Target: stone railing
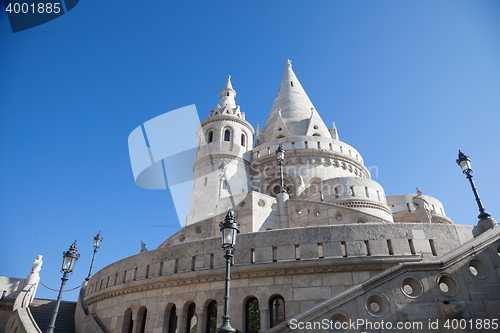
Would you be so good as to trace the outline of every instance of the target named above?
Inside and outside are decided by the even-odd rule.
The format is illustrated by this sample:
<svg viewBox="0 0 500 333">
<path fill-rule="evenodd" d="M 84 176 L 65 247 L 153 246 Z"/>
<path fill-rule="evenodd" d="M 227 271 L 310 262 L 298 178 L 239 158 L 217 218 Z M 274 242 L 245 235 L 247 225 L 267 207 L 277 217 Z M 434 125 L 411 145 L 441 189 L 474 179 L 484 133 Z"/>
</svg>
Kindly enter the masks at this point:
<svg viewBox="0 0 500 333">
<path fill-rule="evenodd" d="M 75 316 L 75 323 L 76 333 L 84 333 L 88 332 L 101 333 L 107 333 L 107 330 L 101 326 L 96 318 L 88 313 L 86 304 L 83 299 L 85 295 L 85 291 L 87 284 L 86 280 L 82 285 L 79 295 L 76 307 Z"/>
<path fill-rule="evenodd" d="M 397 290 L 399 281 L 402 276 L 406 277 L 401 286 L 402 293 L 408 292 L 403 286 L 407 281 L 411 288 L 410 298 L 417 298 L 423 293 L 421 284 L 413 277 L 424 270 L 431 271 L 436 275 L 447 277 L 443 279 L 433 279 L 435 284 L 445 283 L 447 288 L 454 288 L 453 282 L 448 285 L 448 280 L 456 280 L 447 274 L 443 274 L 443 271 L 471 256 L 476 255 L 491 245 L 495 247 L 493 251 L 498 251 L 494 243 L 500 238 L 500 228 L 494 228 L 469 241 L 463 246 L 445 255 L 437 260 L 425 262 L 401 263 L 371 278 L 308 310 L 270 329 L 267 333 L 281 333 L 297 331 L 303 331 L 290 326 L 296 323 L 312 323 L 330 319 L 334 322 L 339 321 L 345 322 L 361 320 L 361 318 L 347 318 L 341 309 L 349 308 L 349 303 L 364 295 L 373 295 L 367 298 L 366 308 L 373 318 L 379 315 L 371 313 L 371 305 L 367 302 L 376 303 L 381 312 L 391 306 L 389 299 L 379 294 L 381 286 L 393 284 L 395 286 L 388 286 L 387 290 Z M 447 319 L 447 314 L 452 316 L 463 311 L 464 302 L 439 302 L 440 311 Z M 434 306 L 434 304 L 424 303 L 420 305 L 414 303 L 411 307 L 426 306 Z M 453 274 L 460 274 L 461 270 L 452 268 Z M 493 294 L 490 296 L 497 301 L 498 297 Z M 319 332 L 320 330 L 314 329 L 308 331 Z M 452 290 L 442 292 L 452 294 Z M 391 300 L 396 298 L 391 295 Z"/>
<path fill-rule="evenodd" d="M 12 315 L 7 323 L 5 332 L 8 333 L 42 333 L 42 332 L 35 321 L 29 309 L 29 306 L 34 297 L 37 288 L 38 282 L 31 284 L 24 287 L 22 291 L 18 294 L 14 303 Z"/>
</svg>

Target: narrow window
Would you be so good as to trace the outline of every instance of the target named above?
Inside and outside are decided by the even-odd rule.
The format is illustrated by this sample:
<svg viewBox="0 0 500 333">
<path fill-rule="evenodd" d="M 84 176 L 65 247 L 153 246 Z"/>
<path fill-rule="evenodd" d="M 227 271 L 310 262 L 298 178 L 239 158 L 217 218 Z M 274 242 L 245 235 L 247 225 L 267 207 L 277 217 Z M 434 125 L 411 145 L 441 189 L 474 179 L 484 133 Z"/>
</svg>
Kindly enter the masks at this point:
<svg viewBox="0 0 500 333">
<path fill-rule="evenodd" d="M 176 312 L 176 308 L 174 304 L 170 310 L 169 321 L 168 329 L 168 333 L 176 333 L 177 329 L 178 322 L 178 318 Z"/>
<path fill-rule="evenodd" d="M 192 333 L 197 331 L 198 318 L 195 314 L 195 311 L 196 307 L 195 303 L 191 303 L 188 309 L 187 314 L 186 329 L 185 333 Z"/>
<path fill-rule="evenodd" d="M 318 243 L 318 257 L 320 258 L 324 258 L 324 252 L 323 245 L 322 243 Z"/>
<path fill-rule="evenodd" d="M 229 92 L 227 92 L 227 96 L 230 96 Z"/>
<path fill-rule="evenodd" d="M 351 150 L 349 150 L 349 155 L 352 156 Z"/>
<path fill-rule="evenodd" d="M 210 254 L 210 268 L 213 268 L 214 266 L 214 254 Z"/>
<path fill-rule="evenodd" d="M 353 186 L 350 186 L 350 190 L 351 196 L 352 196 L 356 195 L 354 194 L 354 190 Z"/>
<path fill-rule="evenodd" d="M 371 251 L 369 243 L 369 241 L 367 240 L 364 241 L 366 248 L 367 256 L 371 256 Z"/>
<path fill-rule="evenodd" d="M 429 239 L 429 243 L 431 248 L 432 254 L 433 256 L 437 256 L 437 253 L 434 241 L 433 239 Z"/>
<path fill-rule="evenodd" d="M 114 285 L 118 284 L 117 283 L 117 281 L 118 273 L 115 274 Z"/>
<path fill-rule="evenodd" d="M 298 245 L 295 245 L 295 258 L 296 260 L 300 260 L 300 245 L 296 244 Z"/>
<path fill-rule="evenodd" d="M 258 151 L 257 154 L 257 158 L 260 158 L 260 151 Z"/>
<path fill-rule="evenodd" d="M 204 180 L 204 186 L 207 186 L 208 181 L 208 177 L 205 177 Z"/>
<path fill-rule="evenodd" d="M 332 144 L 330 143 L 329 145 L 329 149 L 332 150 L 333 150 Z"/>
<path fill-rule="evenodd" d="M 387 241 L 387 243 L 389 254 L 390 255 L 394 255 L 393 246 L 392 247 L 392 242 L 389 238 Z"/>
<path fill-rule="evenodd" d="M 340 146 L 340 152 L 343 153 L 343 148 L 344 147 Z"/>
<path fill-rule="evenodd" d="M 124 271 L 123 283 L 127 282 L 126 281 L 126 279 L 127 271 Z"/>
<path fill-rule="evenodd" d="M 245 147 L 246 143 L 245 136 L 243 133 L 241 136 L 241 146 Z"/>
<path fill-rule="evenodd" d="M 367 198 L 369 198 L 369 192 L 368 187 L 365 187 L 365 193 Z"/>
<path fill-rule="evenodd" d="M 411 212 L 410 204 L 408 203 L 406 203 L 407 208 L 408 212 Z"/>
<path fill-rule="evenodd" d="M 346 242 L 344 241 L 341 242 L 341 247 L 342 255 L 343 257 L 347 257 L 347 251 Z"/>
<path fill-rule="evenodd" d="M 293 87 L 293 81 L 289 82 L 291 83 L 291 87 Z"/>
<path fill-rule="evenodd" d="M 227 182 L 225 179 L 223 182 L 223 189 L 227 189 Z"/>
<path fill-rule="evenodd" d="M 250 263 L 255 263 L 255 249 L 253 248 L 251 249 L 250 250 Z"/>
<path fill-rule="evenodd" d="M 137 276 L 137 272 L 138 268 L 136 267 L 134 271 L 133 280 L 134 282 L 136 280 Z"/>
<path fill-rule="evenodd" d="M 103 280 L 101 280 L 99 289 L 101 290 L 103 285 Z"/>
<path fill-rule="evenodd" d="M 214 135 L 213 131 L 210 131 L 208 135 L 208 143 L 214 142 L 213 141 L 213 133 Z"/>
<path fill-rule="evenodd" d="M 274 296 L 270 301 L 270 322 L 272 328 L 280 323 L 285 321 L 285 303 L 283 297 L 279 296 Z"/>
<path fill-rule="evenodd" d="M 209 303 L 207 310 L 206 330 L 204 331 L 207 333 L 216 333 L 217 327 L 217 301 L 213 301 Z"/>
<path fill-rule="evenodd" d="M 377 195 L 379 202 L 381 200 L 380 197 L 379 191 L 377 189 Z"/>
<path fill-rule="evenodd" d="M 145 278 L 147 279 L 149 277 L 149 273 L 150 265 L 147 265 L 146 270 Z"/>
<path fill-rule="evenodd" d="M 109 287 L 109 283 L 110 277 L 107 278 L 106 288 Z"/>
<path fill-rule="evenodd" d="M 174 273 L 177 273 L 178 271 L 178 267 L 179 259 L 175 259 L 174 266 Z"/>
<path fill-rule="evenodd" d="M 251 297 L 253 298 L 248 299 L 245 305 L 245 323 L 246 333 L 259 333 L 260 327 L 260 316 L 259 305 L 258 301 L 255 297 Z"/>
<path fill-rule="evenodd" d="M 272 248 L 272 252 L 273 262 L 277 262 L 277 247 L 273 246 Z"/>
<path fill-rule="evenodd" d="M 268 147 L 267 150 L 267 151 L 268 156 L 271 152 L 270 147 Z"/>
<path fill-rule="evenodd" d="M 228 130 L 225 130 L 224 141 L 228 141 L 228 142 L 230 141 L 230 137 L 231 135 L 230 130 L 226 129 Z"/>
<path fill-rule="evenodd" d="M 159 272 L 159 276 L 162 276 L 163 274 L 163 270 L 164 262 L 162 262 L 164 261 L 160 262 Z"/>
<path fill-rule="evenodd" d="M 338 187 L 335 187 L 334 189 L 335 193 L 335 197 L 338 198 L 339 196 L 339 192 Z"/>
<path fill-rule="evenodd" d="M 436 212 L 435 205 L 432 205 L 432 211 L 435 213 Z"/>
<path fill-rule="evenodd" d="M 192 256 L 191 269 L 193 271 L 195 270 L 196 260 L 196 256 Z"/>
<path fill-rule="evenodd" d="M 440 208 L 441 212 L 441 215 L 445 215 L 444 214 L 443 208 Z"/>
<path fill-rule="evenodd" d="M 396 212 L 395 207 L 396 206 L 392 205 L 392 213 L 395 214 Z"/>
<path fill-rule="evenodd" d="M 317 148 L 320 149 L 321 149 L 320 142 L 317 142 Z"/>
<path fill-rule="evenodd" d="M 415 255 L 416 253 L 413 241 L 412 239 L 408 239 L 409 247 L 410 247 L 410 251 L 412 255 Z"/>
<path fill-rule="evenodd" d="M 308 141 L 305 141 L 305 148 L 308 149 Z"/>
</svg>

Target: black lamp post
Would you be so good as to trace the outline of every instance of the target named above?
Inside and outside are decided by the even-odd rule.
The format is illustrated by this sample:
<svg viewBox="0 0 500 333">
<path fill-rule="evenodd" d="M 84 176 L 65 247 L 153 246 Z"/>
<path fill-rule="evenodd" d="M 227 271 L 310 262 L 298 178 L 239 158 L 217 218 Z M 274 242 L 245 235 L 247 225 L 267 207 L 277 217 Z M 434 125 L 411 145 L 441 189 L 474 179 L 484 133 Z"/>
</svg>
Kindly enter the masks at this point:
<svg viewBox="0 0 500 333">
<path fill-rule="evenodd" d="M 63 262 L 61 271 L 63 272 L 63 276 L 61 279 L 62 281 L 59 293 L 57 299 L 56 306 L 53 312 L 51 320 L 46 333 L 54 333 L 55 324 L 64 286 L 68 278 L 68 274 L 72 272 L 77 261 L 80 255 L 77 252 L 76 239 L 75 242 L 70 246 L 69 250 L 63 253 Z"/>
<path fill-rule="evenodd" d="M 286 191 L 284 187 L 283 172 L 283 164 L 285 157 L 285 150 L 282 149 L 281 144 L 276 151 L 277 159 L 279 164 L 280 170 L 280 185 L 281 189 L 280 193 L 286 193 Z"/>
<path fill-rule="evenodd" d="M 480 213 L 478 217 L 480 221 L 492 218 L 490 214 L 486 213 L 481 201 L 474 183 L 472 179 L 472 171 L 470 162 L 470 158 L 464 154 L 459 150 L 458 158 L 456 161 L 461 168 L 464 174 L 466 174 L 466 178 L 469 179 L 470 183 L 478 205 Z"/>
<path fill-rule="evenodd" d="M 231 259 L 233 256 L 231 252 L 235 247 L 236 236 L 239 231 L 239 224 L 235 221 L 234 216 L 231 210 L 229 210 L 226 216 L 224 221 L 219 224 L 222 237 L 222 246 L 225 251 L 226 266 L 225 285 L 224 307 L 224 311 L 223 320 L 222 326 L 217 329 L 217 333 L 233 333 L 237 330 L 231 327 L 230 322 L 229 310 L 230 304 L 230 267 Z"/>
<path fill-rule="evenodd" d="M 100 230 L 97 235 L 94 238 L 94 246 L 93 244 L 94 250 L 93 257 L 92 259 L 90 268 L 89 273 L 85 281 L 87 281 L 90 279 L 92 271 L 96 253 L 98 248 L 99 248 L 103 238 L 101 237 Z"/>
</svg>

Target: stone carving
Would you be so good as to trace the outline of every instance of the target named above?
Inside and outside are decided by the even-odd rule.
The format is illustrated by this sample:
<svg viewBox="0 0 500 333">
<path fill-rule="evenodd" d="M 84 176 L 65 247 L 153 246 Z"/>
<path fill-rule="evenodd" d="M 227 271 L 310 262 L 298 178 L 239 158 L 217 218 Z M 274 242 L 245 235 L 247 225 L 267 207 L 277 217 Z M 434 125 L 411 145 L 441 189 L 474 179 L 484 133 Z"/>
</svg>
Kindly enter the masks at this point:
<svg viewBox="0 0 500 333">
<path fill-rule="evenodd" d="M 146 244 L 141 241 L 141 248 L 140 253 L 148 252 L 148 250 L 146 248 Z"/>
<path fill-rule="evenodd" d="M 38 275 L 41 269 L 42 263 L 43 265 L 42 257 L 44 256 L 38 254 L 37 259 L 34 260 L 33 265 L 31 272 L 31 274 L 36 275 Z"/>
<path fill-rule="evenodd" d="M 433 214 L 428 202 L 427 201 L 423 196 L 421 190 L 417 188 L 417 196 L 414 196 L 412 199 L 413 206 L 415 207 L 417 216 L 421 224 L 422 223 L 431 223 Z"/>
</svg>

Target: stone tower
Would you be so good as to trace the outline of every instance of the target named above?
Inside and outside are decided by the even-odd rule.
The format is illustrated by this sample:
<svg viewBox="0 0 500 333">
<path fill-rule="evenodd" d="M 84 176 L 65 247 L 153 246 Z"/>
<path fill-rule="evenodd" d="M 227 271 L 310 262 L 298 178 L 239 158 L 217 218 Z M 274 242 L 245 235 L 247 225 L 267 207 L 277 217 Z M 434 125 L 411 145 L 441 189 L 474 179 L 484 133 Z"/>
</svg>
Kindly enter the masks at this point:
<svg viewBox="0 0 500 333">
<path fill-rule="evenodd" d="M 250 178 L 249 174 L 250 156 L 253 145 L 254 128 L 245 119 L 245 113 L 240 111 L 240 107 L 235 104 L 236 91 L 232 87 L 229 75 L 226 84 L 220 93 L 221 99 L 214 109 L 210 111 L 208 118 L 201 122 L 197 130 L 198 143 L 197 147 L 196 160 L 193 167 L 194 178 L 191 205 L 190 211 L 186 219 L 186 226 L 205 219 L 228 209 L 220 205 L 220 199 L 229 197 L 249 191 Z"/>
</svg>

